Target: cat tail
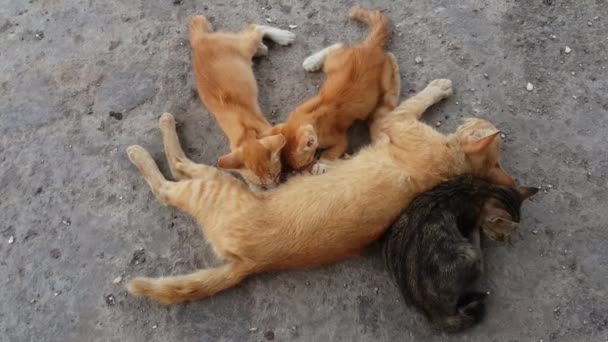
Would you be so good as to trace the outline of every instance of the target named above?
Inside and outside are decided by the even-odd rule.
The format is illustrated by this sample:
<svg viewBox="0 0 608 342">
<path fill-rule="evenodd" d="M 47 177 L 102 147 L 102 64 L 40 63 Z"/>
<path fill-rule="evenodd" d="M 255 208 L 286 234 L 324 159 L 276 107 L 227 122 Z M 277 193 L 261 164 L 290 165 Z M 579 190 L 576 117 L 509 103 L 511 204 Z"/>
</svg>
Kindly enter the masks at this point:
<svg viewBox="0 0 608 342">
<path fill-rule="evenodd" d="M 203 34 L 208 33 L 213 31 L 213 28 L 211 24 L 204 16 L 200 15 L 196 15 L 190 20 L 189 27 L 189 35 L 191 40 L 196 37 Z"/>
<path fill-rule="evenodd" d="M 481 292 L 468 292 L 461 296 L 458 302 L 458 311 L 456 315 L 439 317 L 433 320 L 435 327 L 442 331 L 452 333 L 460 332 L 477 324 L 482 321 L 485 315 L 485 305 L 484 301 L 487 295 Z"/>
<path fill-rule="evenodd" d="M 368 10 L 356 5 L 351 8 L 349 15 L 352 18 L 365 23 L 370 27 L 371 31 L 368 36 L 363 42 L 363 44 L 374 45 L 383 47 L 388 37 L 389 32 L 388 25 L 388 18 L 378 10 Z"/>
<path fill-rule="evenodd" d="M 232 262 L 219 267 L 201 270 L 185 275 L 156 278 L 139 277 L 130 281 L 127 286 L 127 290 L 131 295 L 139 297 L 148 297 L 164 304 L 168 304 L 199 300 L 208 297 L 228 288 L 236 285 L 253 272 L 253 268 L 242 263 Z"/>
</svg>

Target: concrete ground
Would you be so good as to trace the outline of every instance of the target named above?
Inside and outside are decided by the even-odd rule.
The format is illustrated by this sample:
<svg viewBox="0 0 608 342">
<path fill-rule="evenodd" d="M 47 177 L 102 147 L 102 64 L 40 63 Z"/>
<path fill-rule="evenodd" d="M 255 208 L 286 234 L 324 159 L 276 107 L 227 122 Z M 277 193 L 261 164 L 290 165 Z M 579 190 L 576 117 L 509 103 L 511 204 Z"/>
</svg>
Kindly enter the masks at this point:
<svg viewBox="0 0 608 342">
<path fill-rule="evenodd" d="M 262 107 L 270 120 L 281 121 L 295 105 L 316 91 L 323 75 L 306 73 L 300 66 L 307 54 L 338 41 L 354 42 L 365 35 L 364 27 L 346 19 L 352 1 L 186 0 L 162 1 L 0 0 L 0 341 L 370 341 L 604 341 L 608 339 L 608 259 L 607 202 L 608 162 L 607 147 L 608 83 L 608 2 L 604 0 L 450 0 L 363 1 L 363 5 L 385 9 L 392 22 L 393 36 L 388 48 L 400 61 L 404 99 L 436 77 L 453 79 L 456 95 L 430 111 L 424 120 L 450 133 L 464 116 L 481 116 L 489 119 L 504 131 L 504 166 L 525 185 L 542 185 L 542 191 L 525 206 L 522 227 L 513 244 L 486 243 L 487 272 L 483 281 L 490 291 L 487 319 L 479 326 L 455 337 L 432 333 L 421 316 L 405 305 L 383 266 L 375 245 L 361 257 L 320 269 L 260 275 L 214 297 L 192 304 L 167 306 L 127 296 L 123 283 L 136 275 L 163 275 L 184 273 L 216 263 L 195 223 L 183 213 L 161 206 L 127 158 L 124 148 L 137 142 L 149 149 L 167 172 L 156 120 L 164 110 L 176 115 L 183 142 L 193 160 L 211 164 L 228 149 L 222 133 L 196 97 L 185 30 L 190 16 L 205 13 L 219 30 L 238 30 L 248 23 L 267 23 L 284 28 L 296 24 L 297 41 L 290 47 L 271 46 L 269 55 L 255 63 Z M 366 127 L 360 126 L 353 133 L 361 139 Z"/>
</svg>

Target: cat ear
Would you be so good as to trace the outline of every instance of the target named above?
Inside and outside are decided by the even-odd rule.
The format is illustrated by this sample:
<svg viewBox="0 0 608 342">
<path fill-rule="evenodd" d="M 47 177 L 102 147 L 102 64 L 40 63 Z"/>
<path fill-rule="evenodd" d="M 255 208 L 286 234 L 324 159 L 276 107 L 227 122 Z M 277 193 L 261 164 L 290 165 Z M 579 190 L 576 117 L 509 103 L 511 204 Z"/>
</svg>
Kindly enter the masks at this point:
<svg viewBox="0 0 608 342">
<path fill-rule="evenodd" d="M 286 141 L 285 137 L 281 134 L 275 134 L 277 135 L 273 135 L 260 139 L 259 141 L 263 146 L 269 150 L 274 153 L 278 152 L 285 146 L 286 142 Z"/>
<path fill-rule="evenodd" d="M 314 150 L 318 147 L 318 143 L 317 136 L 314 129 L 312 125 L 308 124 L 301 128 L 306 131 L 303 135 L 302 133 L 299 143 L 299 149 L 302 151 L 307 151 Z"/>
<path fill-rule="evenodd" d="M 266 137 L 282 133 L 283 130 L 285 126 L 285 123 L 280 123 L 261 133 L 260 137 Z"/>
<path fill-rule="evenodd" d="M 221 169 L 230 170 L 238 170 L 243 168 L 244 164 L 241 155 L 236 152 L 232 152 L 227 154 L 220 157 L 217 162 L 216 166 Z"/>
<path fill-rule="evenodd" d="M 527 199 L 531 197 L 536 194 L 539 190 L 538 188 L 534 187 L 520 187 L 519 186 L 518 191 L 521 197 L 522 201 Z"/>
<path fill-rule="evenodd" d="M 509 220 L 499 216 L 489 215 L 482 224 L 482 228 L 485 235 L 489 238 L 493 240 L 502 241 L 509 240 L 513 232 L 519 227 L 519 223 Z"/>
<path fill-rule="evenodd" d="M 501 131 L 496 132 L 491 134 L 485 137 L 477 139 L 471 140 L 466 141 L 463 147 L 464 151 L 467 155 L 476 154 L 482 153 L 497 137 Z"/>
</svg>

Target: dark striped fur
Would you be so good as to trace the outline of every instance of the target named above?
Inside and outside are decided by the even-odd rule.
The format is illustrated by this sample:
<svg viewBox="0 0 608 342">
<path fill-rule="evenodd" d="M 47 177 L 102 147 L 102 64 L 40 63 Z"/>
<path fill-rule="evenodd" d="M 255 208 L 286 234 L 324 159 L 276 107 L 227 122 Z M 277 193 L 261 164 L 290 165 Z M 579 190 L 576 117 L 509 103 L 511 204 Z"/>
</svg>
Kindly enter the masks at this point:
<svg viewBox="0 0 608 342">
<path fill-rule="evenodd" d="M 472 326 L 481 321 L 485 313 L 485 292 L 471 290 L 473 283 L 482 273 L 483 261 L 479 244 L 480 225 L 489 220 L 496 225 L 496 217 L 500 217 L 499 221 L 514 224 L 520 220 L 520 208 L 522 201 L 537 192 L 536 188 L 513 188 L 492 185 L 481 179 L 470 176 L 463 176 L 442 183 L 431 190 L 418 196 L 388 230 L 383 241 L 383 253 L 387 266 L 394 277 L 407 303 L 416 307 L 428 318 L 433 326 L 441 331 L 456 332 Z"/>
</svg>

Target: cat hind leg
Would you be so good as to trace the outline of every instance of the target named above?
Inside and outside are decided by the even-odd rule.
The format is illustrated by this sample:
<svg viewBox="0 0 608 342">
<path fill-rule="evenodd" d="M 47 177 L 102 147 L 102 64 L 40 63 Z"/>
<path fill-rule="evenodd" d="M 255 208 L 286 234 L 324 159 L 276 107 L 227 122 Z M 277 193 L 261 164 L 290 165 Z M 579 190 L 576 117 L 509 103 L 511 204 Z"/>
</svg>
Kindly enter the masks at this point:
<svg viewBox="0 0 608 342">
<path fill-rule="evenodd" d="M 332 51 L 342 48 L 345 45 L 341 43 L 337 43 L 316 52 L 309 56 L 304 60 L 302 65 L 305 70 L 309 72 L 314 72 L 322 69 L 324 65 L 327 58 Z"/>
</svg>

